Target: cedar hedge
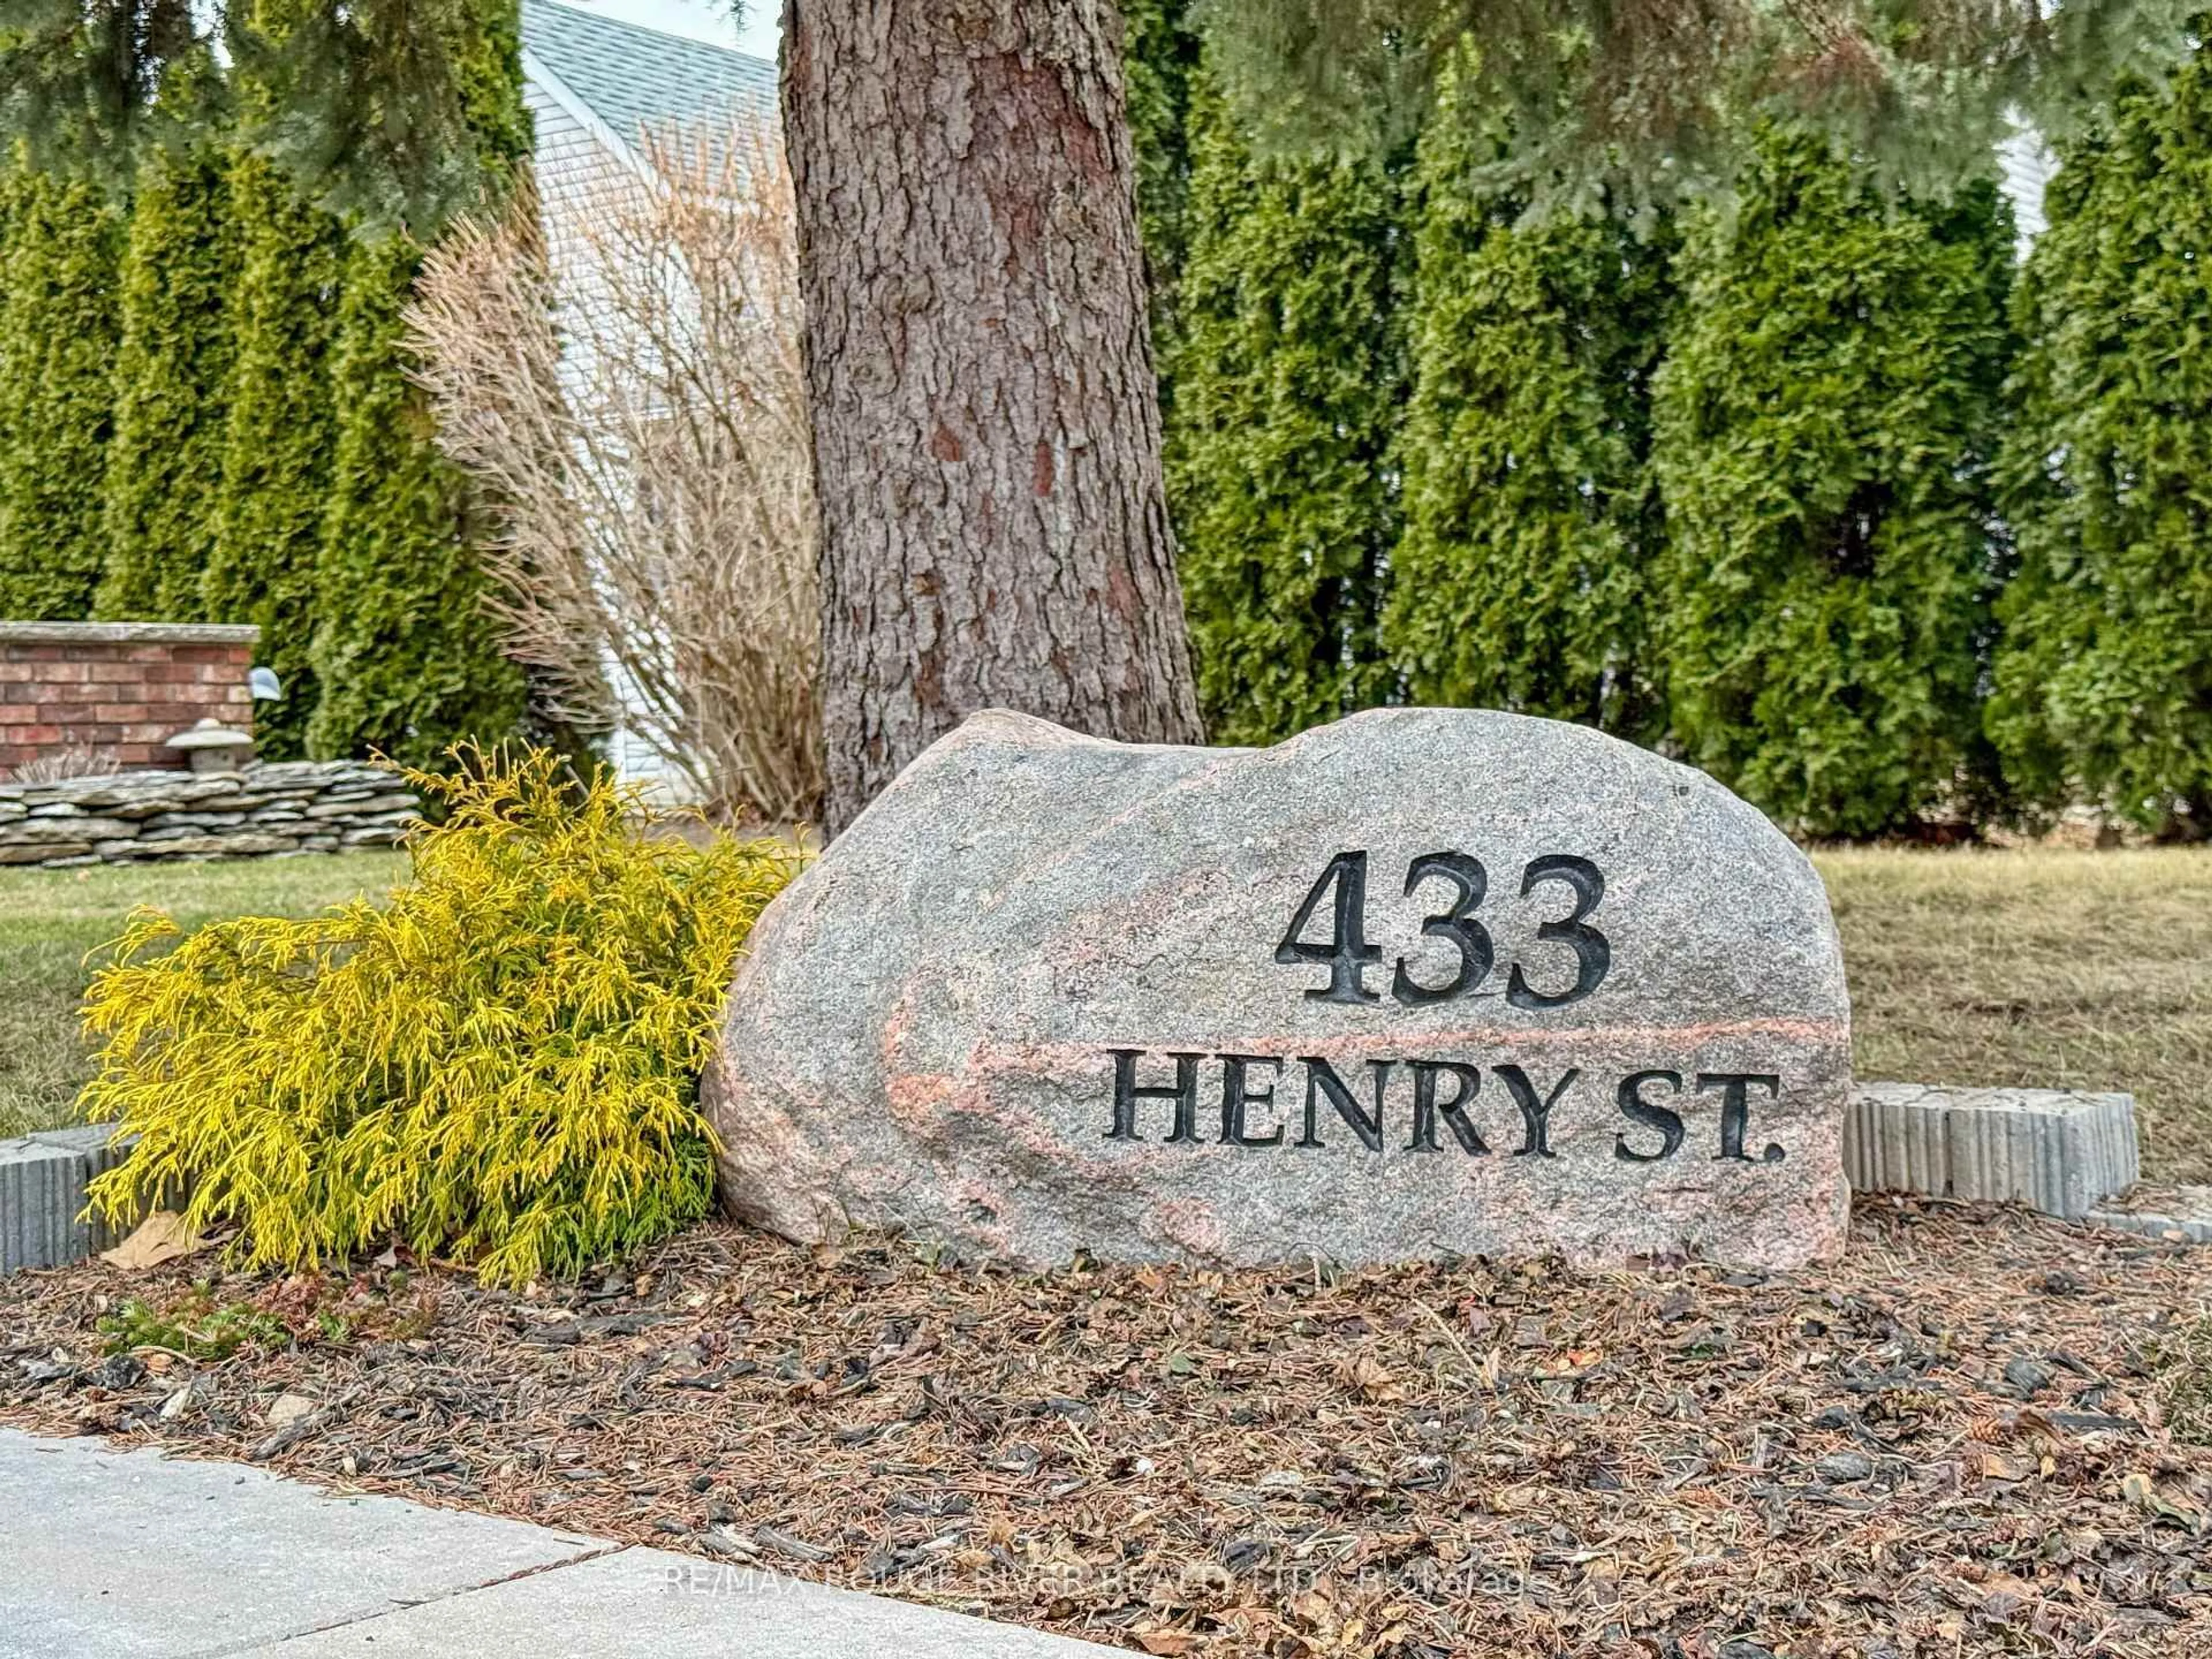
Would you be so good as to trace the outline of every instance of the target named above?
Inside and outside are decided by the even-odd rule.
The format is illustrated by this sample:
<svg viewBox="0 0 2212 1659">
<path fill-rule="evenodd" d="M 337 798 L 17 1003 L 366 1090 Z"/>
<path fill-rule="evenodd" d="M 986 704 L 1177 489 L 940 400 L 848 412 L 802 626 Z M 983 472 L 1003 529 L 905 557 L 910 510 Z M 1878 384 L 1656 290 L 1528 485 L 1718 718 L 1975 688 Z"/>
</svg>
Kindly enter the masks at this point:
<svg viewBox="0 0 2212 1659">
<path fill-rule="evenodd" d="M 2017 568 L 1997 607 L 2002 629 L 1987 720 L 2014 784 L 2039 809 L 2085 799 L 2148 828 L 2203 836 L 2212 825 L 2212 517 L 2204 482 L 2212 473 L 2212 65 L 2203 52 L 2164 88 L 2130 87 L 2106 123 L 2067 149 L 2046 203 L 2050 226 L 2027 261 L 2014 314 L 2026 344 L 2011 389 L 2010 425 L 2002 465 L 2004 514 L 2017 536 Z"/>
<path fill-rule="evenodd" d="M 123 239 L 119 217 L 90 185 L 30 172 L 19 165 L 4 176 L 6 243 L 0 250 L 0 617 L 20 620 L 70 620 L 88 616 L 108 553 L 102 510 L 103 478 L 113 421 L 112 376 L 118 336 L 117 276 Z"/>
<path fill-rule="evenodd" d="M 1655 606 L 1671 736 L 1680 752 L 1790 827 L 1818 836 L 1869 836 L 1899 830 L 1950 807 L 1978 765 L 1978 645 L 1986 632 L 1991 460 L 2008 343 L 2004 310 L 2014 229 L 2003 198 L 1986 181 L 1965 189 L 1948 207 L 1883 199 L 1822 141 L 1769 133 L 1730 212 L 1700 215 L 1680 258 L 1680 309 L 1657 380 L 1654 460 L 1668 524 Z"/>
<path fill-rule="evenodd" d="M 131 210 L 120 279 L 120 343 L 114 369 L 114 426 L 106 467 L 106 563 L 94 608 L 100 616 L 118 619 L 204 620 L 201 580 L 210 561 L 221 501 L 233 340 L 233 285 L 236 281 L 236 222 L 230 199 L 228 156 L 218 149 L 201 148 L 179 154 L 156 152 L 141 171 Z"/>
<path fill-rule="evenodd" d="M 263 752 L 272 759 L 384 752 L 427 763 L 459 737 L 495 740 L 517 729 L 522 687 L 483 611 L 483 518 L 434 448 L 427 402 L 410 384 L 398 318 L 419 254 L 406 237 L 304 199 L 286 173 L 244 141 L 269 122 L 268 53 L 248 50 L 223 71 L 182 63 L 166 77 L 159 100 L 234 118 L 237 141 L 148 145 L 120 202 L 88 183 L 11 164 L 0 186 L 0 617 L 27 619 L 101 617 L 256 623 L 284 696 L 258 719 Z M 441 48 L 478 151 L 469 176 L 502 189 L 529 149 L 515 0 L 473 0 L 441 15 Z M 257 27 L 282 33 L 287 12 L 280 3 L 257 14 Z"/>
<path fill-rule="evenodd" d="M 1217 741 L 1261 741 L 1369 702 L 1480 702 L 1599 724 L 1707 768 L 1801 834 L 1856 838 L 2037 818 L 2075 801 L 2176 836 L 2212 830 L 2212 524 L 2200 501 L 2212 406 L 2197 343 L 2212 331 L 2212 130 L 2203 55 L 2166 84 L 2134 84 L 2062 153 L 2042 236 L 2014 283 L 2014 225 L 1992 177 L 1939 198 L 1899 196 L 1825 139 L 1777 130 L 1747 135 L 1751 161 L 1729 210 L 1644 214 L 1631 234 L 1590 203 L 1533 198 L 1445 76 L 1412 167 L 1285 154 L 1237 129 L 1173 0 L 1147 0 L 1130 30 L 1140 199 L 1156 289 L 1171 490 L 1204 705 Z"/>
<path fill-rule="evenodd" d="M 1396 179 L 1379 164 L 1357 161 L 1267 161 L 1255 156 L 1229 121 L 1223 97 L 1202 79 L 1191 100 L 1191 173 L 1182 222 L 1188 248 L 1176 283 L 1175 334 L 1164 356 L 1174 390 L 1167 427 L 1167 473 L 1202 712 L 1216 742 L 1267 744 L 1378 700 L 1384 688 L 1375 630 L 1382 560 L 1395 536 L 1396 504 L 1386 464 L 1402 390 L 1394 242 L 1399 216 Z"/>
<path fill-rule="evenodd" d="M 201 606 L 206 616 L 261 627 L 260 659 L 276 672 L 283 696 L 258 711 L 256 730 L 262 753 L 275 760 L 305 757 L 307 724 L 320 698 L 310 653 L 320 599 L 318 583 L 337 430 L 330 362 L 347 235 L 337 218 L 296 198 L 270 162 L 243 155 L 234 161 L 231 185 L 240 268 L 233 301 L 234 358 L 212 546 L 202 579 Z"/>
<path fill-rule="evenodd" d="M 1659 550 L 1662 526 L 1650 466 L 1650 384 L 1672 305 L 1670 228 L 1642 236 L 1607 219 L 1555 216 L 1526 224 L 1527 193 L 1496 180 L 1497 139 L 1463 112 L 1454 77 L 1446 76 L 1437 117 L 1422 137 L 1411 239 L 1416 270 L 1410 300 L 1412 384 L 1396 448 L 1404 486 L 1403 532 L 1394 549 L 1382 635 L 1413 702 L 1487 706 L 1588 723 L 1642 741 L 1660 736 L 1645 644 L 1648 568 Z"/>
</svg>

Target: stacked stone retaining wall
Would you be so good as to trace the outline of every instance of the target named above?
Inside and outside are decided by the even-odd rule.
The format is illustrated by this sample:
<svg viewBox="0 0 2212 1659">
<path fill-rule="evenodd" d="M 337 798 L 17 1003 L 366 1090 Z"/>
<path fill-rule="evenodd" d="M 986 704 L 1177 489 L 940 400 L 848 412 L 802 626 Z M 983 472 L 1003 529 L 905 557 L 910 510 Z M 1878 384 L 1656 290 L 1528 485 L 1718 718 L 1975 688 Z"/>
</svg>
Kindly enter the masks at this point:
<svg viewBox="0 0 2212 1659">
<path fill-rule="evenodd" d="M 191 860 L 325 853 L 395 844 L 420 809 L 417 799 L 390 770 L 362 762 L 256 763 L 237 772 L 199 774 L 184 770 L 126 773 L 36 784 L 0 784 L 0 864 L 53 867 L 158 860 Z"/>
</svg>

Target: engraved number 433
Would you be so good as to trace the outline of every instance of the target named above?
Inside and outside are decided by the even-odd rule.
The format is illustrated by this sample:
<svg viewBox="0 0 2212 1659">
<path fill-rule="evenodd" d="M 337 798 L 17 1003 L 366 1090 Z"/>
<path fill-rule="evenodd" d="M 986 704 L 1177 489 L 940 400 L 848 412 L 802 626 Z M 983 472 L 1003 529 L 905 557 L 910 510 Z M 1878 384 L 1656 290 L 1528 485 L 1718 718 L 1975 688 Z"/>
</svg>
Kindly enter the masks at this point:
<svg viewBox="0 0 2212 1659">
<path fill-rule="evenodd" d="M 1328 982 L 1304 992 L 1307 999 L 1342 1003 L 1372 1003 L 1381 1000 L 1364 981 L 1366 968 L 1380 962 L 1381 950 L 1364 933 L 1368 856 L 1364 850 L 1340 853 L 1310 888 L 1274 953 L 1277 963 L 1321 963 L 1329 969 Z M 1455 970 L 1440 982 L 1423 982 L 1401 956 L 1395 963 L 1390 994 L 1402 1005 L 1422 1006 L 1478 994 L 1495 966 L 1495 947 L 1487 929 L 1473 917 L 1486 896 L 1487 875 L 1480 860 L 1463 853 L 1448 850 L 1421 854 L 1409 861 L 1403 890 L 1408 898 L 1425 884 L 1439 884 L 1451 893 L 1447 908 L 1423 919 L 1420 932 L 1452 945 L 1458 956 Z M 1533 987 L 1519 962 L 1510 964 L 1505 994 L 1510 1004 L 1528 1009 L 1556 1008 L 1588 996 L 1602 981 L 1611 964 L 1609 939 L 1587 921 L 1604 896 L 1605 879 L 1592 861 L 1571 854 L 1544 854 L 1527 863 L 1519 890 L 1526 897 L 1546 882 L 1562 884 L 1571 891 L 1575 903 L 1567 916 L 1539 924 L 1537 939 L 1567 945 L 1574 954 L 1577 969 L 1572 984 L 1555 993 Z M 1332 933 L 1326 942 L 1310 942 L 1304 936 L 1326 896 L 1331 900 Z"/>
</svg>

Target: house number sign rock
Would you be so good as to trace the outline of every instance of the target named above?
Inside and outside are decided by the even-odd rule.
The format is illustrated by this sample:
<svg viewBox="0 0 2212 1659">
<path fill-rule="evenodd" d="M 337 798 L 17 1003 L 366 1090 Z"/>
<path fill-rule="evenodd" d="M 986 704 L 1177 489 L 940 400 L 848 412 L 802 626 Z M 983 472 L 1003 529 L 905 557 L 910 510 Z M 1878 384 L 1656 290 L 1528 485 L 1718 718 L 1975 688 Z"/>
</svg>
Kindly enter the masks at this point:
<svg viewBox="0 0 2212 1659">
<path fill-rule="evenodd" d="M 1704 775 L 1584 728 L 1491 712 L 1402 709 L 1369 712 L 1261 751 L 1115 745 L 1005 712 L 980 714 L 924 754 L 763 917 L 739 975 L 706 1100 L 723 1146 L 723 1196 L 732 1214 L 805 1242 L 880 1224 L 1039 1264 L 1071 1258 L 1376 1261 L 1426 1255 L 1560 1254 L 1586 1264 L 1693 1255 L 1759 1267 L 1794 1265 L 1841 1248 L 1850 1013 L 1837 939 L 1821 883 L 1802 855 L 1761 816 Z"/>
</svg>

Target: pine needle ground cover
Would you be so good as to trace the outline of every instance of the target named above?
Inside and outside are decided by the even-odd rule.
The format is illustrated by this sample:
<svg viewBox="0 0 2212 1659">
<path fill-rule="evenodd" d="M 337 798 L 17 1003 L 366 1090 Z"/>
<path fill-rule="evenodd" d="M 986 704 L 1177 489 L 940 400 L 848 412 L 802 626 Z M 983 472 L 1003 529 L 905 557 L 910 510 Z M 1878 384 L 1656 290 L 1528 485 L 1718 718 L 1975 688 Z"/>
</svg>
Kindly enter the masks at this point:
<svg viewBox="0 0 2212 1659">
<path fill-rule="evenodd" d="M 2212 1651 L 2212 1452 L 2190 1437 L 2203 1416 L 2203 1375 L 2169 1368 L 2212 1295 L 2212 1253 L 1980 1208 L 1863 1200 L 1844 1261 L 1797 1273 L 1578 1273 L 1553 1263 L 1212 1273 L 1111 1267 L 1010 1276 L 875 1237 L 814 1252 L 716 1222 L 690 1230 L 620 1275 L 511 1293 L 439 1268 L 213 1280 L 201 1262 L 129 1276 L 102 1264 L 20 1275 L 0 1285 L 0 1422 L 261 1463 L 343 1492 L 380 1492 L 696 1555 L 698 1594 L 730 1593 L 739 1563 L 981 1613 L 1150 1653 L 1223 1659 L 2180 1659 Z M 229 1308 L 228 1331 L 289 1330 L 206 1364 L 129 1346 L 117 1312 L 129 1299 L 201 1328 Z"/>
<path fill-rule="evenodd" d="M 50 870 L 0 869 L 0 1138 L 75 1123 L 76 1094 L 92 1073 L 92 1057 L 80 1034 L 78 1008 L 92 969 L 88 959 L 120 936 L 131 910 L 142 904 L 162 910 L 186 930 L 239 915 L 299 917 L 343 902 L 379 897 L 406 876 L 407 859 L 401 853 L 365 852 L 318 857 Z"/>
<path fill-rule="evenodd" d="M 138 912 L 86 994 L 86 1028 L 103 1047 L 80 1110 L 137 1137 L 131 1155 L 89 1188 L 94 1208 L 127 1225 L 171 1190 L 188 1192 L 184 1219 L 197 1231 L 235 1223 L 241 1258 L 257 1266 L 306 1267 L 380 1249 L 389 1239 L 475 1264 L 490 1279 L 519 1282 L 623 1256 L 706 1214 L 712 1200 L 714 1146 L 695 1099 L 737 956 L 754 919 L 796 870 L 799 854 L 787 844 L 659 835 L 638 794 L 601 775 L 573 788 L 554 755 L 508 758 L 457 750 L 455 773 L 404 775 L 410 787 L 444 805 L 446 821 L 412 837 L 413 877 L 381 904 L 358 900 L 302 921 L 236 917 L 185 935 L 158 912 Z"/>
</svg>

